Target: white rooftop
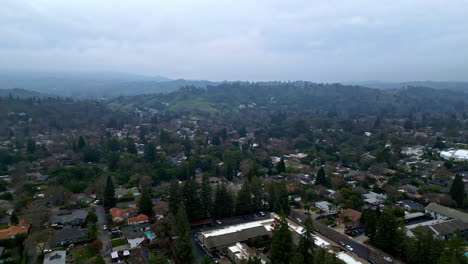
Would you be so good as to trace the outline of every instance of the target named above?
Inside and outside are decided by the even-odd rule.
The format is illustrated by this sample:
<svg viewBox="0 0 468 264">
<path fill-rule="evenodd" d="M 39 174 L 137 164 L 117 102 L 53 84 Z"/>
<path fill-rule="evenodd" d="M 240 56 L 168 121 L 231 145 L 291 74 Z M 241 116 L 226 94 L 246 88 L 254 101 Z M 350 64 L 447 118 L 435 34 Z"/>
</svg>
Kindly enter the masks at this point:
<svg viewBox="0 0 468 264">
<path fill-rule="evenodd" d="M 362 262 L 356 260 L 350 255 L 344 252 L 339 252 L 336 257 L 343 261 L 347 264 L 362 264 Z"/>
<path fill-rule="evenodd" d="M 441 150 L 440 155 L 442 158 L 449 159 L 459 161 L 468 161 L 468 150 L 460 149 L 448 149 L 450 150 L 442 151 Z"/>
</svg>

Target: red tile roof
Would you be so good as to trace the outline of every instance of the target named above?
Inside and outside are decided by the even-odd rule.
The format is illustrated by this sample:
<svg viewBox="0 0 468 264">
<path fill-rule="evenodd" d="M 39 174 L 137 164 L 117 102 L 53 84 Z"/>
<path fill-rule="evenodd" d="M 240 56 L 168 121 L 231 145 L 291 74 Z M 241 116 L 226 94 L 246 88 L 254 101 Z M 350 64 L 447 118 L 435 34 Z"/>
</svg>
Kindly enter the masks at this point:
<svg viewBox="0 0 468 264">
<path fill-rule="evenodd" d="M 26 233 L 29 231 L 30 225 L 25 222 L 24 220 L 20 220 L 19 224 L 16 226 L 10 226 L 8 229 L 0 230 L 0 240 L 3 239 L 7 239 L 15 237 L 17 234 L 21 234 Z"/>
<path fill-rule="evenodd" d="M 149 220 L 149 217 L 143 214 L 141 214 L 135 217 L 128 218 L 128 223 L 133 223 L 144 222 Z"/>
<path fill-rule="evenodd" d="M 121 217 L 126 218 L 123 215 L 130 212 L 135 212 L 139 210 L 138 208 L 130 208 L 124 209 L 116 208 L 112 208 L 110 209 L 110 213 L 112 217 L 112 218 Z"/>
</svg>

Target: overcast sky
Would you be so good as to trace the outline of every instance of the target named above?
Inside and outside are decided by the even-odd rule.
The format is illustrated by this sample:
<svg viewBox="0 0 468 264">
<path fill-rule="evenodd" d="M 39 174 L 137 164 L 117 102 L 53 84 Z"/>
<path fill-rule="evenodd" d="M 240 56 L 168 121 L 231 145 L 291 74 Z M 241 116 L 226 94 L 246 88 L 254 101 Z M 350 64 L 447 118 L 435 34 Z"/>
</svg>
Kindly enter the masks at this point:
<svg viewBox="0 0 468 264">
<path fill-rule="evenodd" d="M 282 80 L 347 81 L 381 80 L 394 81 L 429 80 L 468 80 L 468 0 L 302 0 L 243 0 L 221 1 L 192 0 L 186 1 L 164 0 L 0 0 L 0 69 L 19 69 L 56 71 L 107 71 L 139 73 L 177 78 L 217 80 Z"/>
</svg>

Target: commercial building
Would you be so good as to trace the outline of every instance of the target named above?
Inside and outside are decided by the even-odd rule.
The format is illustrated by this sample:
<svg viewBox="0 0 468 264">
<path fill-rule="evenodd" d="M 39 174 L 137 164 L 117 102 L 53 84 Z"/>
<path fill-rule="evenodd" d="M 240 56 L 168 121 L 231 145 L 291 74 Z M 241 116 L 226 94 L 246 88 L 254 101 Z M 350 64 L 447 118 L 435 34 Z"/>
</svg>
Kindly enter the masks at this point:
<svg viewBox="0 0 468 264">
<path fill-rule="evenodd" d="M 468 150 L 460 149 L 448 149 L 450 150 L 442 151 L 440 153 L 440 157 L 446 159 L 456 161 L 468 161 Z"/>
</svg>

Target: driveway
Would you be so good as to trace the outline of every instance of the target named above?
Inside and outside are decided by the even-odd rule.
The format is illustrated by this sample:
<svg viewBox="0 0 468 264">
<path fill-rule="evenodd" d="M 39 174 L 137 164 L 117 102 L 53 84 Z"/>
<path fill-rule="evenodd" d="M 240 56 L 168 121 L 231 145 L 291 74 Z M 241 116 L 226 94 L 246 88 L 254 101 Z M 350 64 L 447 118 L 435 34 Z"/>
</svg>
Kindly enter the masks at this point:
<svg viewBox="0 0 468 264">
<path fill-rule="evenodd" d="M 94 207 L 98 220 L 99 235 L 98 239 L 103 243 L 103 246 L 101 252 L 102 257 L 109 263 L 112 249 L 108 231 L 103 229 L 103 226 L 108 224 L 107 223 L 106 214 L 104 209 L 102 205 L 97 205 Z"/>
</svg>

